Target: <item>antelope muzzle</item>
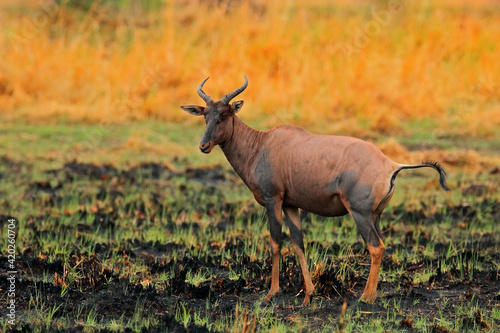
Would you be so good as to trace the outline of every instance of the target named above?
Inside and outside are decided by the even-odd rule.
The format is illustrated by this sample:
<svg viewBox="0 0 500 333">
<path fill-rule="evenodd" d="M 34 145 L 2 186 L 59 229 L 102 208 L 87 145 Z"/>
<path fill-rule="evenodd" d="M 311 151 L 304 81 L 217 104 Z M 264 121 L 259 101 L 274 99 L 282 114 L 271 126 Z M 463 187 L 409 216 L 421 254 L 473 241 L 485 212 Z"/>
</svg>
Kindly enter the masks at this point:
<svg viewBox="0 0 500 333">
<path fill-rule="evenodd" d="M 215 146 L 213 141 L 212 140 L 204 144 L 201 142 L 200 141 L 199 147 L 200 151 L 206 154 L 210 153 L 214 147 Z"/>
</svg>

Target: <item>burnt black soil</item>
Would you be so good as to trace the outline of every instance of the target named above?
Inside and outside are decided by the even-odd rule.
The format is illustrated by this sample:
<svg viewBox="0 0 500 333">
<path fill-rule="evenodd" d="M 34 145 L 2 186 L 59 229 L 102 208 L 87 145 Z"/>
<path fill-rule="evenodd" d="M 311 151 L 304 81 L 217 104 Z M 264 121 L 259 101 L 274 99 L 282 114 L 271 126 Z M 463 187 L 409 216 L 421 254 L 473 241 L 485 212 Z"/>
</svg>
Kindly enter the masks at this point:
<svg viewBox="0 0 500 333">
<path fill-rule="evenodd" d="M 17 219 L 16 304 L 17 325 L 10 327 L 15 331 L 30 331 L 41 328 L 56 331 L 81 331 L 89 329 L 89 317 L 95 319 L 93 330 L 108 331 L 113 320 L 122 322 L 121 331 L 207 332 L 221 330 L 212 325 L 182 321 L 182 313 L 202 313 L 213 323 L 222 318 L 241 321 L 241 308 L 251 309 L 258 305 L 269 288 L 271 267 L 267 237 L 262 237 L 260 247 L 264 253 L 260 260 L 248 252 L 250 236 L 234 228 L 235 218 L 251 223 L 260 223 L 265 228 L 262 209 L 250 198 L 235 202 L 229 199 L 232 188 L 245 188 L 235 174 L 223 168 L 172 170 L 161 164 L 149 163 L 123 169 L 108 165 L 96 165 L 71 162 L 58 169 L 44 171 L 43 176 L 33 177 L 32 166 L 1 158 L 0 178 L 3 182 L 12 183 L 13 190 L 3 186 L 0 192 L 0 225 L 5 231 L 9 218 Z M 386 212 L 383 219 L 404 223 L 408 228 L 384 227 L 387 249 L 382 268 L 382 272 L 394 272 L 393 276 L 385 275 L 378 287 L 382 294 L 373 305 L 358 302 L 369 273 L 369 256 L 361 240 L 351 244 L 315 242 L 309 235 L 306 245 L 325 254 L 325 261 L 320 265 L 310 264 L 316 291 L 310 307 L 301 307 L 303 282 L 293 251 L 284 250 L 280 278 L 281 291 L 267 309 L 272 309 L 273 319 L 292 325 L 301 319 L 308 330 L 338 326 L 343 303 L 358 316 L 360 322 L 375 319 L 387 320 L 388 311 L 392 309 L 391 328 L 417 332 L 415 317 L 427 317 L 432 331 L 445 333 L 450 329 L 440 323 L 440 316 L 455 317 L 454 330 L 491 329 L 500 321 L 489 317 L 494 309 L 500 307 L 500 259 L 498 237 L 486 228 L 484 232 L 471 232 L 471 225 L 500 222 L 500 204 L 489 195 L 487 190 L 472 193 L 477 200 L 473 203 L 463 202 L 433 210 L 424 203 L 414 210 L 399 205 Z M 174 240 L 153 241 L 143 235 L 157 226 L 161 231 L 175 239 L 175 233 L 207 234 L 205 247 Z M 6 318 L 8 256 L 1 254 L 0 262 L 1 317 Z M 435 238 L 431 227 L 443 221 L 449 223 L 448 238 Z M 303 211 L 305 236 L 322 222 Z M 208 278 L 196 285 L 189 282 L 188 273 L 207 272 Z M 474 304 L 469 313 L 457 314 L 457 304 Z M 65 234 L 74 236 L 74 241 L 57 249 L 55 245 L 64 241 Z M 37 312 L 47 315 L 52 310 L 52 322 L 46 323 L 36 316 Z M 95 241 L 96 234 L 108 233 L 107 241 Z M 209 237 L 218 233 L 224 233 L 223 242 Z M 148 326 L 137 317 L 156 319 Z M 116 239 L 123 230 L 132 230 L 127 237 Z M 424 254 L 429 243 L 433 244 L 433 255 Z M 350 256 L 338 256 L 347 247 L 351 252 Z M 285 249 L 291 248 L 284 229 Z M 415 278 L 429 271 L 428 277 L 420 281 Z M 230 272 L 244 272 L 244 276 L 231 276 Z M 267 324 L 262 322 L 258 328 L 265 330 Z M 191 221 L 193 213 L 199 220 Z M 451 255 L 446 252 L 460 248 Z M 402 241 L 393 244 L 394 238 Z"/>
</svg>

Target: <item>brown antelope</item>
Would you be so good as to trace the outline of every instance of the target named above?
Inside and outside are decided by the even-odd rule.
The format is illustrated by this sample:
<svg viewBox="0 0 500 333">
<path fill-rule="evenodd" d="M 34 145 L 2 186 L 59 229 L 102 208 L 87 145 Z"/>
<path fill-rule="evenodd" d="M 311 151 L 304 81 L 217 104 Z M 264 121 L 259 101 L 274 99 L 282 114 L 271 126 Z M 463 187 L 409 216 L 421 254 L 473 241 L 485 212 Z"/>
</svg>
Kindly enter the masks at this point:
<svg viewBox="0 0 500 333">
<path fill-rule="evenodd" d="M 248 81 L 245 75 L 245 84 L 216 102 L 202 90 L 207 78 L 199 86 L 197 92 L 206 103 L 206 107 L 193 105 L 181 106 L 184 111 L 196 116 L 205 116 L 206 129 L 199 145 L 201 152 L 209 154 L 215 145 L 219 145 L 231 165 L 251 191 L 258 203 L 266 208 L 272 249 L 272 276 L 270 290 L 264 300 L 267 304 L 279 290 L 279 264 L 283 215 L 285 223 L 289 227 L 294 249 L 299 260 L 305 284 L 305 296 L 303 304 L 308 305 L 314 289 L 305 258 L 299 208 L 318 215 L 327 216 L 341 216 L 349 213 L 355 221 L 358 230 L 367 245 L 371 258 L 371 267 L 367 283 L 360 300 L 371 303 L 375 300 L 379 273 L 385 248 L 379 226 L 380 216 L 393 195 L 396 176 L 401 170 L 425 167 L 433 168 L 438 172 L 441 187 L 448 192 L 444 169 L 438 162 L 426 162 L 416 165 L 404 165 L 396 163 L 387 157 L 373 144 L 353 137 L 314 135 L 299 127 L 283 125 L 264 132 L 255 130 L 243 123 L 235 114 L 242 109 L 243 101 L 229 102 L 246 89 Z"/>
</svg>

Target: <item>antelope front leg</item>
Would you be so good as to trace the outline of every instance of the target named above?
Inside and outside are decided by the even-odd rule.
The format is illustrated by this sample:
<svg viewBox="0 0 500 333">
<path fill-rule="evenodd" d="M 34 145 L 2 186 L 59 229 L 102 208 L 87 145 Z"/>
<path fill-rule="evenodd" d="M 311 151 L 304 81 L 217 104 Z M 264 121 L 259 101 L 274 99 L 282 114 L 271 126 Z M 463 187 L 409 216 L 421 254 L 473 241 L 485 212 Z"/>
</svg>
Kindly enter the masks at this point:
<svg viewBox="0 0 500 333">
<path fill-rule="evenodd" d="M 271 242 L 270 240 L 272 255 L 272 268 L 271 287 L 267 295 L 264 300 L 264 304 L 268 304 L 273 296 L 279 292 L 279 282 L 280 260 L 281 242 L 282 224 L 281 203 L 275 201 L 272 205 L 266 206 L 267 210 L 268 222 L 270 233 Z"/>
</svg>

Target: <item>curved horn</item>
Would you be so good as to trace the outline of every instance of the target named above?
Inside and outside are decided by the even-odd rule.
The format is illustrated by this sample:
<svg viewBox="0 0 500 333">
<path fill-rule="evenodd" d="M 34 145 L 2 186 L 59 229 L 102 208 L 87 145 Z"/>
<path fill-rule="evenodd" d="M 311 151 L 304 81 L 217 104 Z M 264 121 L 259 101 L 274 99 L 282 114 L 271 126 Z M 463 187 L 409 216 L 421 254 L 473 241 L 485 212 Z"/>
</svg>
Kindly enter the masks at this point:
<svg viewBox="0 0 500 333">
<path fill-rule="evenodd" d="M 204 93 L 202 89 L 205 83 L 209 78 L 208 76 L 199 86 L 197 92 L 202 99 L 208 104 L 209 102 L 213 102 L 212 98 L 206 94 Z"/>
<path fill-rule="evenodd" d="M 230 101 L 235 97 L 245 90 L 248 85 L 248 80 L 245 74 L 245 81 L 243 85 L 241 87 L 226 95 L 221 99 L 221 102 L 225 104 L 229 104 Z"/>
</svg>

